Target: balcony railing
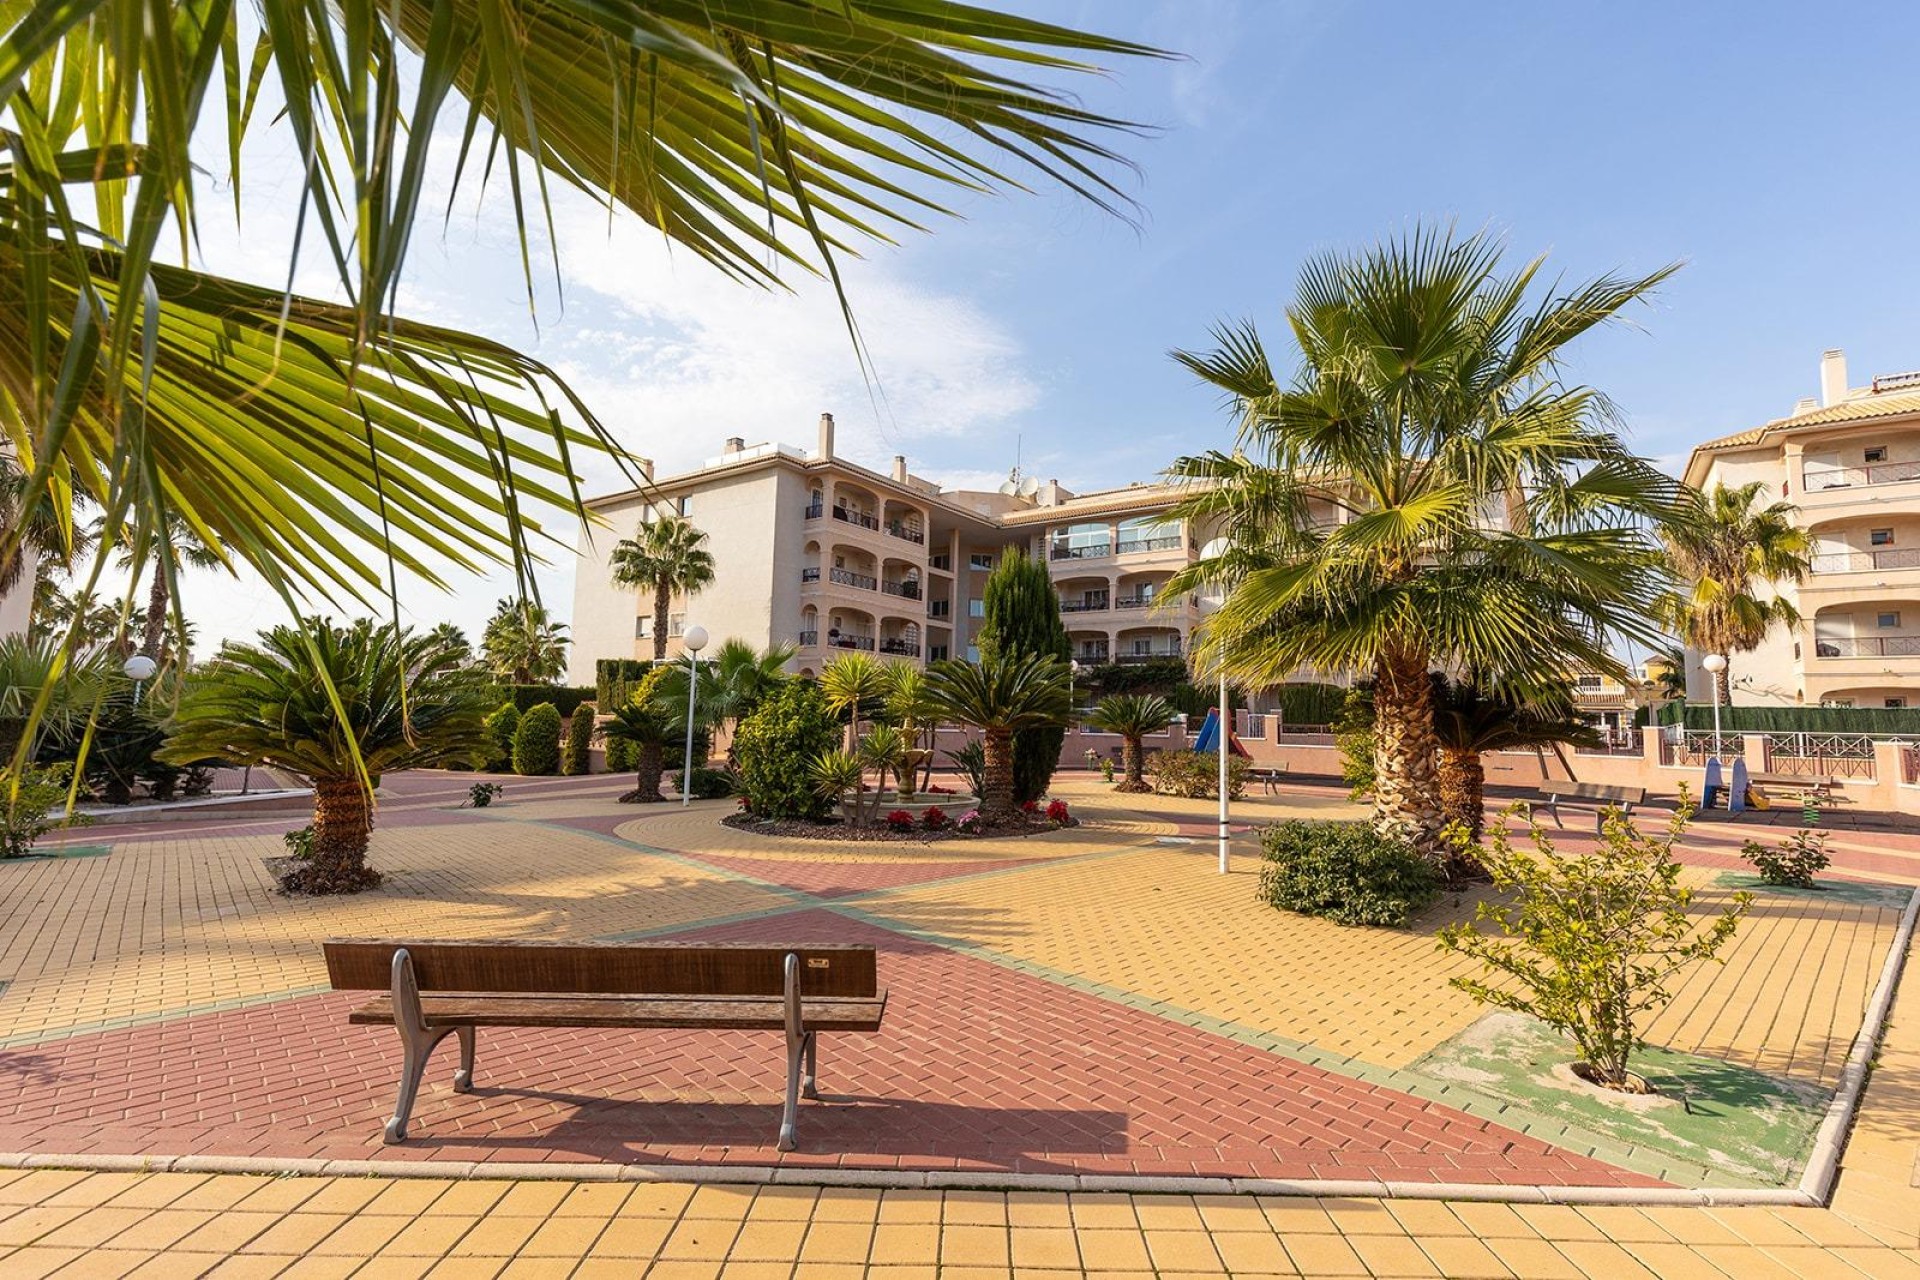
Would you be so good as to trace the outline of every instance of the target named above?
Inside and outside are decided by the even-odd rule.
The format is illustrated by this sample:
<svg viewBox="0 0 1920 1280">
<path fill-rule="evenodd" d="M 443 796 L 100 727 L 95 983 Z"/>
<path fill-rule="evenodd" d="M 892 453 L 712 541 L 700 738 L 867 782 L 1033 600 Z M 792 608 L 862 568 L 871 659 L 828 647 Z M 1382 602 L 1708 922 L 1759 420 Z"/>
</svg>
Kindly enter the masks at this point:
<svg viewBox="0 0 1920 1280">
<path fill-rule="evenodd" d="M 1820 554 L 1810 558 L 1811 572 L 1815 574 L 1831 574 L 1895 569 L 1920 568 L 1920 548 L 1897 548 Z"/>
<path fill-rule="evenodd" d="M 900 582 L 881 582 L 882 593 L 898 596 L 909 599 L 920 599 L 922 595 L 921 585 L 916 581 L 904 581 Z"/>
<path fill-rule="evenodd" d="M 819 641 L 819 634 L 818 629 L 812 630 L 802 630 L 796 633 L 797 644 L 802 647 L 811 647 L 817 645 Z"/>
<path fill-rule="evenodd" d="M 1892 657 L 1920 656 L 1920 636 L 1883 636 L 1885 637 L 1816 638 L 1814 647 L 1816 658 Z"/>
<path fill-rule="evenodd" d="M 1074 600 L 1063 599 L 1060 604 L 1061 613 L 1101 612 L 1110 608 L 1107 596 L 1101 595 Z"/>
<path fill-rule="evenodd" d="M 925 538 L 923 532 L 918 528 L 896 521 L 887 523 L 886 531 L 889 535 L 919 545 L 924 545 Z"/>
<path fill-rule="evenodd" d="M 1083 663 L 1104 663 L 1109 661 L 1109 649 L 1105 646 L 1089 646 L 1081 647 L 1074 652 L 1073 659 Z"/>
<path fill-rule="evenodd" d="M 879 519 L 873 515 L 836 506 L 832 510 L 832 516 L 836 520 L 864 528 L 877 531 L 881 528 Z"/>
<path fill-rule="evenodd" d="M 1920 480 L 1920 461 L 1905 461 L 1848 468 L 1828 469 L 1808 469 L 1803 472 L 1803 485 L 1808 492 L 1816 492 L 1839 488 L 1871 486 Z"/>
<path fill-rule="evenodd" d="M 1112 543 L 1102 542 L 1096 544 L 1074 545 L 1052 545 L 1048 554 L 1051 560 L 1062 560 L 1104 558 L 1112 554 Z"/>
<path fill-rule="evenodd" d="M 825 510 L 824 504 L 820 502 L 813 502 L 806 507 L 804 513 L 806 519 L 810 520 L 822 517 Z"/>
<path fill-rule="evenodd" d="M 872 575 L 862 574 L 836 567 L 830 571 L 829 578 L 833 583 L 865 590 L 875 590 L 878 584 L 878 579 Z"/>
<path fill-rule="evenodd" d="M 801 580 L 802 584 L 816 583 L 820 580 L 821 572 L 818 567 L 811 567 L 802 569 Z"/>
<path fill-rule="evenodd" d="M 896 638 L 887 638 L 881 640 L 879 644 L 879 652 L 891 655 L 915 657 L 920 656 L 921 646 L 917 642 Z"/>
<path fill-rule="evenodd" d="M 1120 609 L 1140 609 L 1149 608 L 1160 602 L 1160 597 L 1146 596 L 1134 596 L 1130 597 L 1122 597 L 1115 601 L 1114 607 Z"/>
<path fill-rule="evenodd" d="M 1177 535 L 1144 538 L 1124 539 L 1118 543 L 1117 552 L 1122 555 L 1136 553 L 1179 549 L 1183 544 L 1183 539 Z"/>
<path fill-rule="evenodd" d="M 1170 646 L 1162 649 L 1122 652 L 1113 661 L 1123 665 L 1133 665 L 1182 658 L 1182 650 L 1177 646 Z"/>
<path fill-rule="evenodd" d="M 872 652 L 876 646 L 875 638 L 870 635 L 860 635 L 842 632 L 837 634 L 830 632 L 826 642 L 828 647 Z"/>
</svg>

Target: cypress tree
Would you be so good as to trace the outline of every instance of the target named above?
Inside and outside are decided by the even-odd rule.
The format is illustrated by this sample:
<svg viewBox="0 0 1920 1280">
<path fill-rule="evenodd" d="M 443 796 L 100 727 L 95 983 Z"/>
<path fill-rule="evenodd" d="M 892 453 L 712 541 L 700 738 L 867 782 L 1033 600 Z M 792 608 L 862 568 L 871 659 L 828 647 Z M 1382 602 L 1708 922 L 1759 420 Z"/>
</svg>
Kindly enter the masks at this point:
<svg viewBox="0 0 1920 1280">
<path fill-rule="evenodd" d="M 1052 656 L 1064 664 L 1071 658 L 1071 641 L 1060 612 L 1059 599 L 1045 565 L 1016 548 L 1008 551 L 990 574 L 983 589 L 984 618 L 977 642 L 983 657 L 997 650 L 1010 655 L 1037 654 Z M 1065 734 L 1065 727 L 1039 727 L 1015 732 L 1013 755 L 1015 801 L 1021 804 L 1044 796 L 1057 766 Z"/>
</svg>

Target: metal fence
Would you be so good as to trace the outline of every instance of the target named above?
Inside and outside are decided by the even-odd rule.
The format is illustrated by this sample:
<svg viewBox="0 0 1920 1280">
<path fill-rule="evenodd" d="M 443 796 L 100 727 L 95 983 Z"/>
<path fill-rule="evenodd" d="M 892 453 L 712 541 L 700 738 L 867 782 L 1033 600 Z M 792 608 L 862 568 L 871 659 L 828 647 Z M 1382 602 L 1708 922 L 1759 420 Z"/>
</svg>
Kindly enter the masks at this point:
<svg viewBox="0 0 1920 1280">
<path fill-rule="evenodd" d="M 1757 735 L 1762 739 L 1764 772 L 1801 776 L 1826 776 L 1871 779 L 1875 776 L 1874 739 L 1866 734 L 1827 734 L 1802 732 Z"/>
</svg>

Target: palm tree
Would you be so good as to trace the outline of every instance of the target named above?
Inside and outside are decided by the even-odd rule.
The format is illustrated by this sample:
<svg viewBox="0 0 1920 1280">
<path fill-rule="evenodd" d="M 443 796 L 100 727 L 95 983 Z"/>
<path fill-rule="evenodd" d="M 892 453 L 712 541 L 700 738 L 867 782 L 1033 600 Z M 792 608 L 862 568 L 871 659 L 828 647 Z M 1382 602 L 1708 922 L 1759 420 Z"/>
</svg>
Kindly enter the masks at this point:
<svg viewBox="0 0 1920 1280">
<path fill-rule="evenodd" d="M 545 684 L 557 681 L 566 671 L 566 625 L 552 621 L 545 606 L 525 599 L 501 599 L 483 632 L 482 651 L 486 667 L 496 678 L 514 684 Z"/>
<path fill-rule="evenodd" d="M 761 652 L 744 640 L 732 637 L 719 645 L 711 661 L 701 664 L 696 712 L 702 726 L 731 725 L 752 712 L 766 695 L 790 677 L 784 669 L 797 652 L 793 645 L 775 644 Z M 663 697 L 683 707 L 687 701 L 687 667 L 677 664 L 667 667 L 661 686 Z"/>
<path fill-rule="evenodd" d="M 609 556 L 612 584 L 620 588 L 652 590 L 653 594 L 653 661 L 664 662 L 667 649 L 670 599 L 676 593 L 690 596 L 713 582 L 715 560 L 703 546 L 707 536 L 682 517 L 665 515 L 642 524 L 635 537 L 617 542 Z"/>
<path fill-rule="evenodd" d="M 1596 746 L 1602 741 L 1598 732 L 1576 712 L 1571 689 L 1563 682 L 1525 690 L 1485 688 L 1469 680 L 1451 681 L 1437 672 L 1433 676 L 1436 734 L 1440 746 L 1439 775 L 1442 809 L 1446 822 L 1460 824 L 1476 842 L 1484 828 L 1484 752 L 1552 748 L 1558 753 L 1561 745 Z M 1455 878 L 1478 869 L 1456 860 L 1450 868 Z"/>
<path fill-rule="evenodd" d="M 261 634 L 257 642 L 225 644 L 217 658 L 187 679 L 168 741 L 158 757 L 182 765 L 213 759 L 282 769 L 310 780 L 314 793 L 312 856 L 290 877 L 290 886 L 309 893 L 348 893 L 376 884 L 380 877 L 366 863 L 371 816 L 371 779 L 407 769 L 471 763 L 491 749 L 483 723 L 491 702 L 482 677 L 461 667 L 458 653 L 430 637 L 362 620 L 342 627 L 315 619 L 300 626 L 279 625 Z"/>
<path fill-rule="evenodd" d="M 1239 449 L 1182 459 L 1170 471 L 1197 489 L 1173 514 L 1224 534 L 1228 550 L 1195 563 L 1167 584 L 1169 594 L 1225 583 L 1230 593 L 1199 635 L 1202 662 L 1248 685 L 1279 684 L 1301 667 L 1371 675 L 1376 699 L 1374 826 L 1439 859 L 1442 821 L 1428 670 L 1438 666 L 1500 674 L 1576 664 L 1617 671 L 1607 645 L 1613 635 L 1652 641 L 1648 616 L 1665 583 L 1646 521 L 1671 514 L 1677 485 L 1629 451 L 1607 427 L 1607 403 L 1596 390 L 1564 381 L 1559 368 L 1568 343 L 1647 295 L 1672 268 L 1638 279 L 1604 278 L 1530 302 L 1541 260 L 1503 276 L 1500 244 L 1484 236 L 1420 231 L 1349 258 L 1319 257 L 1303 269 L 1288 319 L 1299 367 L 1283 381 L 1251 323 L 1218 330 L 1219 350 L 1175 358 L 1228 396 L 1239 418 Z"/>
<path fill-rule="evenodd" d="M 40 569 L 35 586 L 49 579 L 48 569 L 65 571 L 92 547 L 90 530 L 64 517 L 71 514 L 71 504 L 43 491 L 35 500 L 28 501 L 28 477 L 4 444 L 4 436 L 0 436 L 0 529 L 19 529 L 18 544 L 0 562 L 0 595 L 12 590 L 24 576 L 30 560 Z"/>
<path fill-rule="evenodd" d="M 155 528 L 128 526 L 122 528 L 119 561 L 121 569 L 136 574 L 144 569 L 151 571 L 140 652 L 158 664 L 167 650 L 165 644 L 170 603 L 178 576 L 184 568 L 213 569 L 229 563 L 223 550 L 205 542 L 179 513 L 168 508 L 162 513 Z M 95 524 L 94 537 L 100 538 L 105 518 Z"/>
<path fill-rule="evenodd" d="M 1801 618 L 1793 605 L 1770 589 L 1784 583 L 1800 583 L 1810 571 L 1810 536 L 1795 523 L 1796 507 L 1780 500 L 1757 506 L 1765 485 L 1758 481 L 1730 488 L 1716 483 L 1709 491 L 1689 490 L 1684 508 L 1661 527 L 1678 588 L 1662 601 L 1662 616 L 1688 646 L 1729 660 L 1715 677 L 1721 702 L 1730 702 L 1732 654 L 1755 651 L 1775 625 L 1796 626 Z"/>
<path fill-rule="evenodd" d="M 798 265 L 838 282 L 838 253 L 853 241 L 913 224 L 939 193 L 1017 185 L 1013 167 L 1033 167 L 1108 210 L 1124 202 L 1106 171 L 1120 160 L 1099 141 L 1126 124 L 1094 113 L 1046 82 L 1104 57 L 1154 54 L 1137 45 L 942 0 L 897 0 L 883 7 L 743 0 L 718 8 L 655 0 L 608 6 L 591 0 L 240 5 L 221 0 L 91 0 L 7 8 L 0 109 L 12 139 L 0 166 L 0 386 L 9 406 L 0 435 L 30 465 L 24 499 L 51 498 L 70 524 L 71 485 L 117 515 L 168 508 L 254 569 L 282 597 L 365 598 L 384 589 L 389 563 L 427 577 L 505 562 L 530 573 L 539 506 L 583 514 L 575 481 L 583 451 L 623 453 L 582 401 L 544 365 L 489 339 L 391 316 L 429 178 L 428 148 L 455 135 L 455 173 L 509 192 L 530 299 L 552 177 L 634 217 L 731 278 L 777 285 Z M 240 193 L 245 131 L 274 131 L 302 162 L 298 203 L 308 251 L 335 265 L 342 305 L 169 266 L 157 260 L 170 233 L 187 253 L 210 171 Z M 28 541 L 23 525 L 0 521 L 0 566 Z M 193 148 L 218 134 L 226 124 L 228 172 Z M 283 95 L 273 110 L 253 110 L 265 80 Z"/>
<path fill-rule="evenodd" d="M 1121 792 L 1138 793 L 1152 790 L 1143 777 L 1143 737 L 1162 730 L 1179 718 L 1180 713 L 1158 694 L 1118 694 L 1105 698 L 1093 708 L 1089 721 L 1096 729 L 1120 735 L 1123 741 L 1123 780 L 1114 789 Z"/>
<path fill-rule="evenodd" d="M 850 715 L 849 744 L 857 744 L 860 739 L 861 710 L 863 706 L 880 698 L 887 692 L 889 678 L 883 665 L 877 660 L 859 651 L 838 656 L 824 665 L 818 682 L 830 710 L 836 713 L 846 712 Z"/>
<path fill-rule="evenodd" d="M 989 823 L 1012 821 L 1018 814 L 1014 796 L 1012 741 L 1016 729 L 1064 724 L 1071 717 L 1067 666 L 1048 654 L 985 654 L 978 663 L 942 659 L 929 669 L 929 690 L 935 705 L 947 719 L 981 730 L 984 755 L 980 817 Z"/>
<path fill-rule="evenodd" d="M 657 803 L 665 801 L 660 788 L 667 746 L 683 743 L 686 723 L 684 698 L 676 699 L 665 692 L 666 668 L 655 667 L 646 674 L 630 694 L 628 701 L 615 709 L 610 717 L 597 728 L 604 740 L 630 742 L 636 749 L 636 788 L 618 797 L 620 803 Z"/>
</svg>

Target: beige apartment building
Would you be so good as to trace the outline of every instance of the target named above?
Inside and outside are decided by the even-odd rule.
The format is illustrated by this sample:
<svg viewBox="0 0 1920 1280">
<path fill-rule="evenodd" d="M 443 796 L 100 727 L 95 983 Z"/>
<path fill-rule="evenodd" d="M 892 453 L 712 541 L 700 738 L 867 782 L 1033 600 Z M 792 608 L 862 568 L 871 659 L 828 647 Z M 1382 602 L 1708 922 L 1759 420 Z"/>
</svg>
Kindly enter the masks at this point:
<svg viewBox="0 0 1920 1280">
<path fill-rule="evenodd" d="M 1803 619 L 1797 629 L 1778 628 L 1757 652 L 1732 657 L 1732 701 L 1739 705 L 1920 706 L 1920 372 L 1878 377 L 1866 386 L 1850 387 L 1844 353 L 1832 349 L 1821 358 L 1819 397 L 1802 400 L 1786 417 L 1696 447 L 1683 477 L 1698 487 L 1763 482 L 1766 493 L 1793 503 L 1813 540 L 1811 573 L 1803 584 L 1782 588 Z M 1696 653 L 1688 653 L 1692 700 L 1704 701 L 1712 696 Z"/>
<path fill-rule="evenodd" d="M 587 503 L 609 526 L 585 532 L 577 564 L 569 680 L 591 684 L 599 657 L 651 657 L 652 594 L 612 587 L 605 562 L 613 544 L 661 508 L 682 514 L 706 534 L 717 570 L 714 585 L 672 606 L 669 652 L 678 653 L 677 637 L 689 622 L 699 622 L 713 639 L 797 645 L 794 671 L 813 675 L 836 653 L 855 651 L 906 663 L 975 656 L 985 579 L 997 562 L 1016 546 L 1048 565 L 1059 589 L 1077 663 L 1142 662 L 1183 655 L 1199 615 L 1196 600 L 1166 598 L 1166 580 L 1198 554 L 1203 538 L 1166 514 L 1180 494 L 1157 483 L 1075 496 L 1057 483 L 1012 479 L 997 492 L 948 490 L 910 473 L 903 456 L 883 475 L 836 456 L 832 415 L 822 415 L 813 451 L 775 443 L 751 445 L 736 437 L 698 469 Z"/>
</svg>

